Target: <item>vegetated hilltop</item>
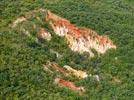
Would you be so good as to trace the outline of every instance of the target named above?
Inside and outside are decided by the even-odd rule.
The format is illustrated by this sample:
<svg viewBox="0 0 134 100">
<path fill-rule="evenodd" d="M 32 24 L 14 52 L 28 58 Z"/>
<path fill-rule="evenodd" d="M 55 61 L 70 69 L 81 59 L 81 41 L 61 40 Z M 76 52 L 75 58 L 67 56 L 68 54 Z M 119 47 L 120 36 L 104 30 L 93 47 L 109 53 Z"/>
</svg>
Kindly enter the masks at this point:
<svg viewBox="0 0 134 100">
<path fill-rule="evenodd" d="M 0 83 L 1 95 L 0 95 L 2 99 L 29 99 L 64 100 L 80 99 L 81 100 L 85 99 L 90 100 L 99 99 L 132 100 L 134 96 L 133 92 L 134 88 L 134 81 L 133 77 L 134 63 L 134 14 L 133 16 L 134 10 L 134 4 L 133 0 L 99 0 L 101 1 L 93 0 L 39 0 L 28 0 L 15 1 L 9 0 L 1 0 L 0 5 L 0 10 L 1 14 L 0 19 L 2 19 L 0 25 Z M 90 28 L 94 30 L 101 35 L 104 34 L 108 35 L 112 41 L 116 44 L 117 48 L 116 50 L 108 50 L 105 54 L 101 55 L 94 54 L 96 55 L 91 58 L 89 54 L 87 53 L 80 54 L 80 53 L 72 51 L 68 46 L 66 41 L 64 37 L 57 36 L 50 26 L 46 22 L 42 21 L 44 17 L 43 13 L 38 13 L 33 17 L 29 18 L 28 22 L 18 25 L 14 30 L 10 26 L 14 20 L 30 11 L 34 10 L 36 8 L 41 8 L 48 9 L 58 15 L 62 17 L 70 20 L 70 22 L 80 27 L 85 27 Z M 94 77 L 88 77 L 84 79 L 79 80 L 78 78 L 71 76 L 65 76 L 55 71 L 52 73 L 45 70 L 43 65 L 47 64 L 48 61 L 57 63 L 60 66 L 68 65 L 78 70 L 82 70 L 86 71 L 88 75 L 98 75 L 100 79 L 98 82 Z M 75 92 L 70 89 L 65 87 L 61 87 L 54 83 L 55 77 L 60 77 L 66 80 L 72 81 L 74 82 L 76 86 L 84 86 L 85 92 L 81 94 Z M 38 38 L 40 35 L 39 33 L 45 31 L 41 28 L 44 28 L 51 33 L 51 40 L 42 40 L 41 37 L 38 43 L 37 41 L 36 34 Z M 20 29 L 24 27 L 31 35 L 31 37 L 27 36 L 23 32 L 27 33 L 27 31 Z M 40 21 L 34 17 L 39 16 L 42 20 Z M 38 28 L 33 28 L 34 23 Z"/>
</svg>

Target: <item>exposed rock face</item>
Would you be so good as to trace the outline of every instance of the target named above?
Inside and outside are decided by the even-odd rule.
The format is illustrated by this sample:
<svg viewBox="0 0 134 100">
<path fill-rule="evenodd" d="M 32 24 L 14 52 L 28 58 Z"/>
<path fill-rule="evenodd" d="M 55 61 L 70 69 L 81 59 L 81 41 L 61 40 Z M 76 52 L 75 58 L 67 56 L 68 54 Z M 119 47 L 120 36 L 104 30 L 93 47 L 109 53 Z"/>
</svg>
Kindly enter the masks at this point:
<svg viewBox="0 0 134 100">
<path fill-rule="evenodd" d="M 23 16 L 19 17 L 15 20 L 13 22 L 11 25 L 11 27 L 19 32 L 24 34 L 29 37 L 35 38 L 35 40 L 37 43 L 39 39 L 44 39 L 48 41 L 50 41 L 52 37 L 50 33 L 51 32 L 46 31 L 46 29 L 41 27 L 42 26 L 38 25 L 39 24 L 43 21 L 43 18 L 42 17 L 38 15 L 38 13 L 42 15 L 44 18 L 44 15 L 46 11 L 46 10 L 41 8 L 39 9 L 35 9 L 25 13 Z M 36 31 L 37 32 L 36 36 L 38 37 L 34 37 L 32 34 L 32 31 Z M 31 18 L 37 21 L 39 23 L 37 24 L 37 23 L 33 21 L 31 24 L 30 20 Z"/>
<path fill-rule="evenodd" d="M 38 33 L 37 34 L 38 37 L 42 39 L 46 39 L 46 40 L 50 41 L 52 37 L 50 36 L 52 35 L 43 28 L 40 28 Z"/>
<path fill-rule="evenodd" d="M 27 20 L 32 17 L 34 17 L 38 20 L 41 21 L 40 17 L 36 17 L 35 14 L 35 13 L 40 12 L 38 13 L 43 13 L 45 16 L 47 21 L 49 21 L 49 23 L 56 34 L 62 37 L 64 36 L 65 37 L 70 48 L 74 51 L 78 51 L 79 53 L 88 52 L 92 58 L 94 56 L 94 52 L 93 54 L 92 49 L 95 49 L 99 54 L 103 54 L 104 53 L 109 49 L 114 48 L 115 50 L 116 46 L 113 43 L 109 38 L 108 36 L 104 35 L 98 35 L 94 30 L 86 28 L 78 27 L 73 24 L 69 23 L 71 22 L 67 20 L 56 15 L 51 12 L 44 9 L 36 9 L 31 11 L 30 11 L 24 14 L 26 15 L 23 16 L 18 18 L 13 22 L 12 27 L 15 28 L 19 24 Z M 40 28 L 38 34 L 38 35 L 40 38 L 48 40 L 48 41 L 51 40 L 51 34 L 44 29 L 42 28 Z M 25 33 L 29 36 L 28 32 Z"/>
<path fill-rule="evenodd" d="M 81 53 L 85 52 L 89 52 L 90 56 L 93 57 L 94 55 L 92 51 L 91 50 L 91 49 L 95 49 L 98 53 L 102 54 L 106 52 L 108 49 L 113 48 L 115 49 L 116 47 L 113 43 L 109 38 L 109 37 L 105 35 L 99 36 L 101 35 L 97 35 L 97 34 L 94 30 L 86 28 L 81 28 L 77 27 L 69 22 L 69 21 L 56 15 L 49 11 L 48 11 L 46 16 L 46 20 L 49 21 L 50 24 L 56 34 L 63 37 L 64 35 L 67 40 L 69 46 L 73 51 L 77 51 Z"/>
<path fill-rule="evenodd" d="M 65 75 L 68 75 L 68 72 L 63 68 L 56 63 L 52 62 L 48 62 L 48 67 L 49 65 L 52 69 Z"/>
<path fill-rule="evenodd" d="M 60 66 L 56 63 L 52 62 L 48 62 L 47 66 L 46 64 L 45 67 L 48 66 L 49 66 L 54 70 L 63 74 L 64 75 L 68 75 L 66 76 L 71 75 L 72 75 L 80 79 L 84 79 L 84 78 L 88 77 L 88 75 L 85 71 L 79 70 L 77 70 L 67 65 L 65 65 L 62 67 Z M 44 68 L 47 69 L 49 68 Z"/>
<path fill-rule="evenodd" d="M 80 86 L 76 86 L 73 82 L 65 80 L 59 78 L 55 78 L 55 83 L 61 85 L 59 86 L 63 86 L 69 88 L 74 91 L 83 92 L 85 91 L 84 87 Z"/>
<path fill-rule="evenodd" d="M 74 69 L 67 65 L 65 65 L 64 68 L 67 69 L 68 72 L 79 78 L 84 78 L 88 77 L 88 74 L 86 72 L 79 70 Z"/>
</svg>

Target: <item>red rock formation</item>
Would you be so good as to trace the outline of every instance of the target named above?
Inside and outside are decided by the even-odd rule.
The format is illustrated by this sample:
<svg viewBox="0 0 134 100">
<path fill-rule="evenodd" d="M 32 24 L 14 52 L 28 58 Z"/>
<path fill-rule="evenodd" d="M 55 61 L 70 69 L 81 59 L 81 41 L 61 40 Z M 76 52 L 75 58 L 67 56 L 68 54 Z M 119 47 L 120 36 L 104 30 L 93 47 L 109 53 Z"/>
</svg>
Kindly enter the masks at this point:
<svg viewBox="0 0 134 100">
<path fill-rule="evenodd" d="M 63 74 L 68 75 L 68 73 L 64 68 L 60 67 L 57 63 L 51 62 L 49 62 L 49 65 L 52 69 L 57 71 Z"/>
<path fill-rule="evenodd" d="M 44 66 L 46 70 L 50 68 L 48 67 L 50 67 L 54 70 L 63 74 L 64 75 L 71 75 L 75 76 L 80 79 L 88 77 L 88 74 L 84 71 L 74 69 L 71 67 L 67 65 L 63 66 L 63 68 L 56 63 L 52 62 L 48 62 L 48 63 L 49 64 L 45 65 Z M 47 66 L 47 67 L 46 68 L 46 66 Z"/>
<path fill-rule="evenodd" d="M 49 22 L 53 29 L 56 34 L 60 36 L 65 36 L 65 38 L 66 38 L 70 48 L 74 51 L 77 51 L 81 53 L 86 52 L 90 52 L 88 53 L 92 56 L 90 57 L 94 56 L 93 52 L 91 50 L 92 48 L 96 50 L 97 52 L 102 54 L 106 52 L 108 49 L 113 48 L 115 49 L 116 47 L 113 43 L 109 38 L 108 36 L 104 35 L 97 35 L 97 34 L 94 30 L 86 28 L 80 28 L 76 26 L 75 25 L 70 23 L 71 22 L 67 20 L 56 15 L 49 11 L 48 11 L 46 16 L 46 20 L 49 21 Z"/>
<path fill-rule="evenodd" d="M 66 87 L 74 91 L 82 92 L 86 91 L 84 89 L 84 87 L 80 86 L 76 86 L 74 83 L 74 82 L 69 81 L 58 78 L 56 78 L 55 81 L 55 83 L 60 84 L 58 85 Z"/>
<path fill-rule="evenodd" d="M 56 34 L 60 36 L 64 36 L 66 39 L 69 46 L 73 51 L 77 51 L 81 53 L 86 52 L 88 52 L 92 58 L 94 56 L 94 52 L 93 54 L 92 49 L 95 49 L 98 53 L 102 54 L 106 52 L 109 49 L 114 48 L 115 50 L 116 46 L 113 44 L 112 40 L 110 40 L 108 36 L 104 35 L 98 35 L 94 30 L 87 28 L 78 27 L 75 25 L 70 23 L 70 21 L 69 21 L 64 18 L 62 18 L 56 15 L 51 12 L 44 9 L 36 9 L 31 11 L 30 11 L 24 14 L 24 16 L 18 18 L 13 22 L 12 26 L 13 28 L 15 27 L 19 24 L 27 20 L 32 17 L 36 17 L 37 19 L 41 21 L 41 19 L 39 17 L 35 16 L 35 13 L 39 12 L 41 13 L 45 13 L 46 17 L 45 19 L 49 22 L 52 27 L 52 28 Z M 40 29 L 39 32 L 39 36 L 42 38 L 46 38 L 44 39 L 50 40 L 51 37 L 49 33 L 48 35 L 49 32 L 46 32 L 44 29 Z M 24 30 L 26 30 L 25 28 Z M 26 33 L 28 33 L 27 31 Z"/>
</svg>

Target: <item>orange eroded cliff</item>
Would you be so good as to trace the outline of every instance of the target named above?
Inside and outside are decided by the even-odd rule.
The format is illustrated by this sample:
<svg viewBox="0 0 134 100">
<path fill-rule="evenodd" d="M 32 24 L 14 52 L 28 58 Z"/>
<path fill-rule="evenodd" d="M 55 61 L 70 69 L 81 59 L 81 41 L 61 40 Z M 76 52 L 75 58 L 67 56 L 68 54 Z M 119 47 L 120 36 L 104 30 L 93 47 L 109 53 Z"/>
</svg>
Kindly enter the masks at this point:
<svg viewBox="0 0 134 100">
<path fill-rule="evenodd" d="M 78 27 L 73 24 L 69 23 L 71 22 L 67 20 L 58 16 L 53 13 L 49 11 L 47 11 L 46 20 L 50 22 L 49 23 L 56 34 L 60 36 L 64 36 L 67 40 L 67 42 L 69 46 L 73 51 L 77 51 L 81 53 L 85 52 L 89 52 L 90 56 L 93 57 L 94 55 L 94 54 L 91 49 L 95 49 L 98 53 L 102 54 L 106 52 L 107 50 L 112 48 L 116 49 L 116 45 L 113 44 L 112 39 L 111 41 L 107 35 L 99 35 L 93 30 L 88 28 L 84 28 Z"/>
</svg>

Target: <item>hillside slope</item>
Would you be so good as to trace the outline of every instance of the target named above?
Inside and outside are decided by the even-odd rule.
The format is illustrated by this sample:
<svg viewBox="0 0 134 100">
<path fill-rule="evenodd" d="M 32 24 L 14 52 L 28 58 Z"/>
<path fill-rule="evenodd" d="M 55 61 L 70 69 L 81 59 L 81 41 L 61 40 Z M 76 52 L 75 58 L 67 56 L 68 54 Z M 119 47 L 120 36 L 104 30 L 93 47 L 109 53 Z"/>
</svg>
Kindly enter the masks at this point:
<svg viewBox="0 0 134 100">
<path fill-rule="evenodd" d="M 25 100 L 23 99 L 56 100 L 99 100 L 103 99 L 110 100 L 108 99 L 121 100 L 133 100 L 134 96 L 134 56 L 134 0 L 69 0 L 19 0 L 15 1 L 9 0 L 1 0 L 0 3 L 0 54 L 0 90 L 1 92 L 0 97 L 2 100 L 9 99 L 20 99 Z M 47 23 L 43 22 L 39 22 L 32 18 L 28 21 L 29 22 L 24 24 L 24 27 L 29 30 L 33 37 L 29 37 L 21 33 L 19 26 L 14 31 L 10 26 L 13 21 L 19 17 L 24 15 L 25 13 L 35 9 L 36 8 L 41 8 L 48 9 L 58 15 L 70 20 L 70 22 L 80 27 L 85 27 L 90 28 L 94 30 L 101 35 L 105 34 L 109 36 L 112 41 L 116 44 L 117 48 L 116 50 L 108 50 L 105 54 L 101 55 L 95 55 L 92 59 L 88 53 L 79 54 L 78 52 L 74 52 L 68 47 L 67 43 L 64 38 L 59 36 L 55 35 L 51 27 Z M 74 81 L 76 85 L 80 86 L 84 86 L 86 91 L 82 95 L 67 88 L 61 87 L 54 83 L 54 79 L 57 75 L 57 72 L 52 73 L 45 71 L 43 65 L 49 61 L 54 62 L 61 66 L 68 65 L 73 66 L 73 68 L 81 70 L 86 70 L 87 74 L 98 75 L 100 79 L 99 83 L 93 77 L 89 77 L 85 79 L 79 80 L 77 78 L 69 76 L 60 76 L 67 80 Z M 36 42 L 34 37 L 38 30 L 32 28 L 33 23 L 45 28 L 51 33 L 52 33 L 52 37 L 51 41 L 41 40 L 40 42 Z M 37 16 L 41 16 L 43 20 L 42 14 L 38 13 L 37 12 Z"/>
</svg>

